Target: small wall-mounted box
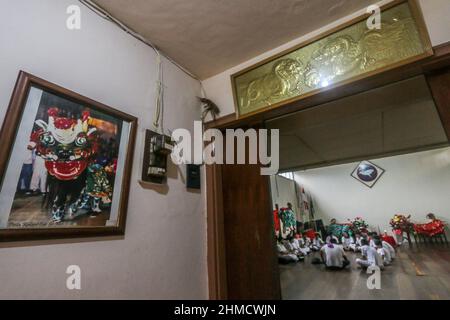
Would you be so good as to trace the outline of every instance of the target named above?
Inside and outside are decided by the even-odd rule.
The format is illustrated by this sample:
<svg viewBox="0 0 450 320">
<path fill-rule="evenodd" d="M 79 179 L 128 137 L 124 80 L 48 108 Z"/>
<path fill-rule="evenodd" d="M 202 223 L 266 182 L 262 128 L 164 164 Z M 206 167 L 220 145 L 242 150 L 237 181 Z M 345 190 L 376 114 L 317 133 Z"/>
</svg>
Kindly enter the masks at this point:
<svg viewBox="0 0 450 320">
<path fill-rule="evenodd" d="M 171 137 L 154 132 L 150 130 L 145 130 L 145 140 L 143 160 L 142 173 L 141 178 L 142 182 L 147 182 L 152 183 L 163 184 L 166 182 L 167 174 L 167 158 L 173 150 L 174 144 Z"/>
<path fill-rule="evenodd" d="M 187 174 L 186 172 L 187 177 L 186 181 L 186 185 L 188 189 L 201 189 L 201 170 L 199 165 L 189 164 L 187 164 L 186 169 Z"/>
</svg>

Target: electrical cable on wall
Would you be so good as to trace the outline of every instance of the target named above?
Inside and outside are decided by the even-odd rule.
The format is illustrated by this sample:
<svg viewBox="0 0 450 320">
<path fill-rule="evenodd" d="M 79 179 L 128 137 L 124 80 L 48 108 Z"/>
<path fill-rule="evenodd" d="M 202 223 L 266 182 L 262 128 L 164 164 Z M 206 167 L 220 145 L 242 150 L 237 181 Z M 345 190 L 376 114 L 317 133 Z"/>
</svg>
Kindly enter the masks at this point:
<svg viewBox="0 0 450 320">
<path fill-rule="evenodd" d="M 157 59 L 158 77 L 156 85 L 156 95 L 155 111 L 153 121 L 154 131 L 164 135 L 163 118 L 163 109 L 164 105 L 163 102 L 164 92 L 163 77 L 163 73 L 161 57 L 160 53 L 156 50 L 157 55 Z"/>
<path fill-rule="evenodd" d="M 164 90 L 163 79 L 162 56 L 172 63 L 189 76 L 201 83 L 199 79 L 191 73 L 167 56 L 161 53 L 155 45 L 114 17 L 105 10 L 90 0 L 79 0 L 79 2 L 104 19 L 111 22 L 130 35 L 152 48 L 156 54 L 158 72 L 158 76 L 156 86 L 156 96 L 154 117 L 152 123 L 155 132 L 162 134 L 164 134 L 164 127 L 163 123 L 164 117 L 164 101 L 163 103 Z"/>
<path fill-rule="evenodd" d="M 163 99 L 164 91 L 162 62 L 161 57 L 165 58 L 180 69 L 182 71 L 189 76 L 200 83 L 200 87 L 203 98 L 199 99 L 204 105 L 204 110 L 201 118 L 202 118 L 203 123 L 209 113 L 214 121 L 220 112 L 218 107 L 213 102 L 206 98 L 207 96 L 202 83 L 197 77 L 163 53 L 150 41 L 130 28 L 91 0 L 77 0 L 82 4 L 95 13 L 104 19 L 114 24 L 125 32 L 152 48 L 156 54 L 158 70 L 158 78 L 156 88 L 156 106 L 153 121 L 153 126 L 156 132 L 164 134 L 163 120 L 164 112 L 164 104 Z"/>
<path fill-rule="evenodd" d="M 104 9 L 99 6 L 90 0 L 78 0 L 79 2 L 104 19 L 109 21 L 113 23 L 121 29 L 132 36 L 138 40 L 151 47 L 155 51 L 157 55 L 161 55 L 177 67 L 186 74 L 192 78 L 200 82 L 198 78 L 186 69 L 173 60 L 168 56 L 160 52 L 156 46 L 152 42 L 145 38 L 141 35 L 130 28 L 119 20 L 114 17 Z"/>
</svg>

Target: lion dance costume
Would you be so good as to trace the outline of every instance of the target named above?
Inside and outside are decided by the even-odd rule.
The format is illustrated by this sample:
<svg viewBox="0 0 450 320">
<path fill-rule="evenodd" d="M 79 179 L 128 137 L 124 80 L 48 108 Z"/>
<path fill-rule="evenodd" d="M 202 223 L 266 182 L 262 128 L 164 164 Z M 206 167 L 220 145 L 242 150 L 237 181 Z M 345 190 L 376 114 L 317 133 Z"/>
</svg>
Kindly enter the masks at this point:
<svg viewBox="0 0 450 320">
<path fill-rule="evenodd" d="M 85 172 L 89 165 L 93 162 L 93 158 L 97 152 L 98 146 L 96 128 L 89 125 L 90 113 L 86 111 L 82 113 L 81 119 L 76 119 L 59 116 L 60 112 L 58 108 L 54 107 L 48 110 L 49 119 L 47 124 L 44 120 L 38 120 L 35 122 L 39 129 L 33 132 L 31 140 L 35 142 L 37 155 L 41 157 L 45 160 L 45 166 L 49 174 L 55 178 L 56 184 L 56 194 L 53 200 L 52 209 L 52 217 L 54 221 L 59 222 L 63 220 L 65 213 L 66 203 L 69 196 L 71 202 L 77 202 L 82 191 L 85 186 L 86 176 Z"/>
</svg>

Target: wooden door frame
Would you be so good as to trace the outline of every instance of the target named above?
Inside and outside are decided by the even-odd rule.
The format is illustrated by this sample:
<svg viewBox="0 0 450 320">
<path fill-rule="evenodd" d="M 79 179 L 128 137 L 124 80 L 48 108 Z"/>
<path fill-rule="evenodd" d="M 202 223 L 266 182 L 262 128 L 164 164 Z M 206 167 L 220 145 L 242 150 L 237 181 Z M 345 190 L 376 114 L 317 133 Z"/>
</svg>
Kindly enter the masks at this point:
<svg viewBox="0 0 450 320">
<path fill-rule="evenodd" d="M 207 123 L 205 129 L 213 128 L 222 129 L 257 126 L 262 127 L 265 121 L 270 119 L 316 106 L 379 87 L 420 75 L 425 76 L 434 100 L 444 128 L 450 142 L 450 85 L 446 86 L 446 82 L 450 77 L 450 42 L 434 47 L 434 55 L 420 61 L 415 62 L 336 88 L 318 94 L 301 100 L 242 119 L 237 119 L 234 113 Z M 226 258 L 225 246 L 223 206 L 221 165 L 206 165 L 207 235 L 207 253 L 209 298 L 215 300 L 223 300 L 228 298 L 227 289 Z"/>
</svg>

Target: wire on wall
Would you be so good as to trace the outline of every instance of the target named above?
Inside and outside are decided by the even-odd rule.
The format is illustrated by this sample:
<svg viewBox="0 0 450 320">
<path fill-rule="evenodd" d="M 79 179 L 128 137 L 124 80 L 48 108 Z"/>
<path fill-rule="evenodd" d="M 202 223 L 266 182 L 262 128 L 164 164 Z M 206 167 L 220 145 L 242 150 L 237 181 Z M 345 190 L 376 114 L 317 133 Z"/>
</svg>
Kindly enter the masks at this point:
<svg viewBox="0 0 450 320">
<path fill-rule="evenodd" d="M 159 133 L 164 134 L 163 117 L 164 112 L 163 111 L 164 104 L 163 103 L 164 92 L 163 77 L 163 73 L 161 57 L 160 53 L 156 49 L 157 57 L 158 79 L 157 78 L 156 91 L 155 113 L 154 115 L 153 122 L 154 130 Z"/>
<path fill-rule="evenodd" d="M 158 76 L 156 86 L 156 95 L 155 108 L 153 122 L 154 131 L 164 135 L 164 127 L 163 123 L 164 117 L 164 104 L 163 99 L 164 95 L 163 74 L 162 61 L 161 57 L 163 57 L 176 66 L 187 75 L 199 82 L 202 89 L 203 90 L 201 82 L 197 77 L 167 56 L 160 52 L 160 50 L 151 42 L 138 33 L 134 31 L 119 20 L 114 17 L 104 9 L 99 6 L 90 0 L 79 0 L 79 2 L 104 19 L 112 23 L 130 35 L 152 48 L 156 54 L 158 72 Z"/>
<path fill-rule="evenodd" d="M 162 56 L 179 68 L 179 69 L 192 78 L 200 82 L 200 80 L 193 74 L 183 67 L 166 55 L 160 52 L 156 46 L 150 41 L 141 35 L 130 28 L 119 20 L 114 17 L 104 9 L 99 6 L 90 0 L 79 0 L 79 2 L 104 19 L 110 21 L 124 31 L 138 40 L 151 47 L 155 51 L 158 56 Z"/>
</svg>

